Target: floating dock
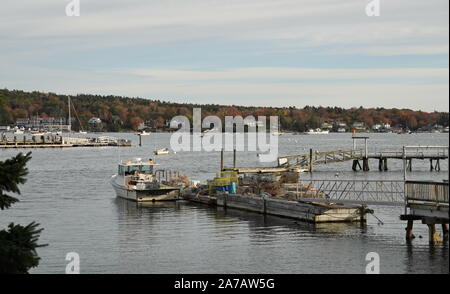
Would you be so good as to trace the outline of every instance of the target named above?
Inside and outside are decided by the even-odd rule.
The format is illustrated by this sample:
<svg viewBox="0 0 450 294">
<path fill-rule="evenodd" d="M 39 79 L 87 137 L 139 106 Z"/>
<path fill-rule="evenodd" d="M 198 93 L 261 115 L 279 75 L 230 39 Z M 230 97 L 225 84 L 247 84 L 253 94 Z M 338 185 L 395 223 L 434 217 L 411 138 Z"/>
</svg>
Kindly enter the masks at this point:
<svg viewBox="0 0 450 294">
<path fill-rule="evenodd" d="M 289 200 L 273 197 L 254 195 L 247 195 L 223 193 L 218 192 L 215 196 L 205 195 L 186 190 L 183 194 L 183 199 L 191 202 L 214 206 L 244 210 L 263 214 L 289 218 L 311 223 L 324 223 L 363 222 L 367 222 L 367 213 L 370 212 L 365 205 L 346 205 L 329 203 L 325 203 L 297 200 Z"/>
<path fill-rule="evenodd" d="M 241 195 L 217 194 L 217 205 L 227 208 L 233 208 L 256 212 L 258 213 L 277 216 L 290 218 L 312 223 L 341 222 L 367 222 L 367 212 L 365 207 L 347 206 L 335 204 L 316 203 L 312 202 L 292 201 L 270 197 L 247 196 Z"/>
</svg>

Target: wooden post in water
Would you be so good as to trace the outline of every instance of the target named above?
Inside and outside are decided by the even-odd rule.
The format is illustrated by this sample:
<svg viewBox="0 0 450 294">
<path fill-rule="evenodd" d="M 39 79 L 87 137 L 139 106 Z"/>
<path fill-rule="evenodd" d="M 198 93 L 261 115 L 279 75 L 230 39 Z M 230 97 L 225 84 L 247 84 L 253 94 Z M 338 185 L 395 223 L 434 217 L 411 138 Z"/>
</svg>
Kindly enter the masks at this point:
<svg viewBox="0 0 450 294">
<path fill-rule="evenodd" d="M 139 140 L 139 147 L 142 147 L 142 135 L 140 134 L 138 134 Z"/>
<path fill-rule="evenodd" d="M 363 160 L 363 171 L 368 171 L 370 170 L 369 165 L 369 161 L 368 157 L 365 157 Z"/>
<path fill-rule="evenodd" d="M 235 148 L 233 151 L 233 169 L 236 170 L 237 164 L 237 151 Z"/>
<path fill-rule="evenodd" d="M 443 237 L 444 241 L 448 241 L 449 239 L 449 233 L 448 224 L 442 224 Z"/>
<path fill-rule="evenodd" d="M 412 158 L 410 158 L 409 160 L 408 158 L 407 165 L 407 170 L 410 172 L 412 172 Z"/>
<path fill-rule="evenodd" d="M 221 166 L 220 170 L 223 171 L 224 171 L 224 151 L 222 148 L 221 153 Z"/>
<path fill-rule="evenodd" d="M 311 147 L 310 151 L 309 162 L 309 172 L 312 173 L 313 171 L 313 150 Z"/>
<path fill-rule="evenodd" d="M 429 243 L 432 244 L 438 243 L 442 242 L 442 240 L 438 233 L 436 231 L 435 223 L 430 223 L 429 225 L 428 223 L 429 233 Z"/>
<path fill-rule="evenodd" d="M 413 220 L 409 220 L 407 221 L 406 236 L 406 240 L 408 241 L 412 241 L 415 237 L 412 231 L 413 229 Z"/>
</svg>

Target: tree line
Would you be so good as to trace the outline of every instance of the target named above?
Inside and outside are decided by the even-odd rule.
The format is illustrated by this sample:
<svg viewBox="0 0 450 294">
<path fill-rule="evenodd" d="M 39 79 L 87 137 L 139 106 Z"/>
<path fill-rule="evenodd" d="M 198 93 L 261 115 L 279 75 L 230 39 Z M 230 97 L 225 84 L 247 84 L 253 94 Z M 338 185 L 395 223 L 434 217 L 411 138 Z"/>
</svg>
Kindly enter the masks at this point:
<svg viewBox="0 0 450 294">
<path fill-rule="evenodd" d="M 279 116 L 282 130 L 302 132 L 312 128 L 318 128 L 324 123 L 342 122 L 350 126 L 356 122 L 362 122 L 369 128 L 376 124 L 388 123 L 393 126 L 414 131 L 421 128 L 434 125 L 449 126 L 449 112 L 428 112 L 405 109 L 368 108 L 358 107 L 347 109 L 339 107 L 306 106 L 299 108 L 294 106 L 281 108 L 273 107 L 246 107 L 234 105 L 230 106 L 213 104 L 187 104 L 167 102 L 158 100 L 117 96 L 105 96 L 85 94 L 81 94 L 74 96 L 70 96 L 79 121 L 74 119 L 74 129 L 80 128 L 79 122 L 86 127 L 92 117 L 101 118 L 103 130 L 112 132 L 136 130 L 144 123 L 156 129 L 165 127 L 167 121 L 178 115 L 183 115 L 192 120 L 192 109 L 198 107 L 202 108 L 202 116 L 215 115 L 221 118 L 240 115 L 244 117 L 249 115 L 258 116 Z M 54 93 L 28 92 L 17 90 L 0 89 L 0 125 L 13 125 L 17 119 L 36 116 L 43 117 L 68 117 L 68 110 L 67 101 L 69 96 Z"/>
</svg>

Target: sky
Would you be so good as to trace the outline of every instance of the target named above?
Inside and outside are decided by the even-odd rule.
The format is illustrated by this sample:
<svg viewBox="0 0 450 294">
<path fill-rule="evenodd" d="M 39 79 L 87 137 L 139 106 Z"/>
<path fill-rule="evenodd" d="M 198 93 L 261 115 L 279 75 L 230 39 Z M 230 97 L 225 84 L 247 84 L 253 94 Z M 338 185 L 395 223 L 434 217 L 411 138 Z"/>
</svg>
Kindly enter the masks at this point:
<svg viewBox="0 0 450 294">
<path fill-rule="evenodd" d="M 449 0 L 380 0 L 380 16 L 366 15 L 366 6 L 373 0 L 80 0 L 80 16 L 66 16 L 66 7 L 72 0 L 2 0 L 0 4 L 0 88 L 73 94 L 82 93 L 138 97 L 176 102 L 255 106 L 318 106 L 407 108 L 426 111 L 449 111 Z"/>
</svg>

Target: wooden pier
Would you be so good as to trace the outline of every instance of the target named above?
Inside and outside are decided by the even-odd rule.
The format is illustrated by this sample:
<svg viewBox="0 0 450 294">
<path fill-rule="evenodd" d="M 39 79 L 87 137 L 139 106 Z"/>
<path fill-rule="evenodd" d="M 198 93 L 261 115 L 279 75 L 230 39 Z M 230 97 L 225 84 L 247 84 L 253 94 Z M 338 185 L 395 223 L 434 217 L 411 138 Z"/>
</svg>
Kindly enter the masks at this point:
<svg viewBox="0 0 450 294">
<path fill-rule="evenodd" d="M 413 233 L 413 227 L 414 221 L 420 221 L 428 226 L 429 230 L 429 240 L 430 244 L 440 243 L 444 241 L 448 241 L 449 235 L 448 227 L 449 219 L 449 183 L 448 182 L 415 181 L 405 181 L 405 193 L 406 201 L 404 214 L 400 216 L 401 220 L 407 221 L 406 234 L 406 241 L 412 241 L 415 237 Z M 442 235 L 438 234 L 435 227 L 440 224 L 442 227 Z"/>
<path fill-rule="evenodd" d="M 356 143 L 353 149 L 321 152 L 312 150 L 307 154 L 278 157 L 278 168 L 291 168 L 295 167 L 313 172 L 315 166 L 341 162 L 352 161 L 352 170 L 356 171 L 360 170 L 365 171 L 370 171 L 370 160 L 378 160 L 378 171 L 388 171 L 388 160 L 402 160 L 406 165 L 407 171 L 413 171 L 413 160 L 428 160 L 430 163 L 430 171 L 441 171 L 440 161 L 448 159 L 449 146 L 422 146 L 410 147 L 408 151 L 404 150 L 400 151 L 387 151 L 370 153 L 368 150 L 367 137 L 356 137 L 356 138 L 365 140 L 365 149 L 356 149 Z M 412 151 L 410 149 L 417 149 Z"/>
<path fill-rule="evenodd" d="M 45 136 L 24 136 L 21 138 L 16 137 L 9 139 L 3 136 L 0 139 L 0 149 L 14 149 L 33 148 L 31 149 L 40 148 L 60 148 L 83 147 L 105 147 L 109 146 L 124 147 L 131 147 L 131 141 L 129 140 L 119 139 L 110 137 L 86 138 L 80 138 L 49 135 Z"/>
</svg>

